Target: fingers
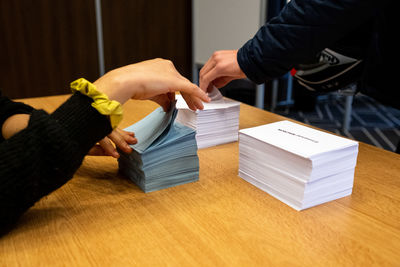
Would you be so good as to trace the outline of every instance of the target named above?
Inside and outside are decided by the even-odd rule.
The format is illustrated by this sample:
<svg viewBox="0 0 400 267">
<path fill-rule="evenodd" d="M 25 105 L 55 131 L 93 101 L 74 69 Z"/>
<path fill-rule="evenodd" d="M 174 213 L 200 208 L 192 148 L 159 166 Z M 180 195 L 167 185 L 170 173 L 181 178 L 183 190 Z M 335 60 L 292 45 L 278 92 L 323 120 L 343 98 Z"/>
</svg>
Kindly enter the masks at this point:
<svg viewBox="0 0 400 267">
<path fill-rule="evenodd" d="M 122 150 L 123 152 L 128 153 L 132 152 L 132 148 L 128 144 L 136 144 L 138 140 L 134 137 L 134 133 L 121 130 L 117 128 L 109 135 L 103 139 L 89 151 L 88 155 L 97 156 L 111 156 L 115 158 L 119 158 L 119 154 L 116 149 L 115 146 Z"/>
<path fill-rule="evenodd" d="M 132 149 L 129 145 L 130 144 L 136 144 L 137 142 L 136 138 L 134 138 L 134 134 L 121 130 L 117 127 L 109 136 L 108 134 L 108 138 L 111 139 L 114 144 L 125 153 L 129 153 L 133 150 Z M 108 142 L 107 144 L 107 148 L 109 148 Z M 100 145 L 102 145 L 101 142 Z"/>
<path fill-rule="evenodd" d="M 119 154 L 111 142 L 109 138 L 106 137 L 100 141 L 99 140 L 99 144 L 104 151 L 104 155 L 111 156 L 115 158 L 119 158 L 120 155 Z"/>
<path fill-rule="evenodd" d="M 195 110 L 200 109 L 201 111 L 204 107 L 203 103 L 202 103 L 201 99 L 197 98 L 185 93 L 181 93 L 182 96 L 186 102 L 189 108 L 195 111 Z"/>
<path fill-rule="evenodd" d="M 92 147 L 88 153 L 88 155 L 93 156 L 106 156 L 104 149 L 99 145 L 94 145 L 96 146 Z"/>
<path fill-rule="evenodd" d="M 205 75 L 207 74 L 215 67 L 216 63 L 214 53 L 213 56 L 210 57 L 206 63 L 201 69 L 199 75 L 200 79 L 199 80 L 199 85 L 201 89 L 205 92 L 207 92 L 209 86 L 211 81 L 207 80 L 204 79 Z"/>
<path fill-rule="evenodd" d="M 235 79 L 246 78 L 245 74 L 241 70 L 237 60 L 237 50 L 225 50 L 223 51 L 217 51 L 213 53 L 213 54 L 204 66 L 200 71 L 200 87 L 203 91 L 207 91 L 212 84 L 219 88 L 225 85 L 231 81 Z"/>
<path fill-rule="evenodd" d="M 190 109 L 195 110 L 196 110 L 196 107 L 192 100 L 192 98 L 190 97 L 191 96 L 185 93 L 181 93 L 182 96 Z"/>
<path fill-rule="evenodd" d="M 95 156 L 113 156 L 114 158 L 118 158 L 119 156 L 118 152 L 117 152 L 114 147 L 111 143 L 107 143 L 109 142 L 109 139 L 107 137 L 103 139 L 99 142 L 100 143 L 92 147 L 88 153 L 88 155 Z M 111 144 L 111 148 L 110 146 Z"/>
<path fill-rule="evenodd" d="M 221 68 L 220 65 L 223 60 L 222 56 L 228 52 L 226 51 L 215 51 L 205 64 L 200 71 L 199 76 L 200 78 L 199 85 L 202 90 L 206 92 L 211 86 L 212 88 L 211 84 L 215 78 L 217 78 L 220 73 Z"/>
<path fill-rule="evenodd" d="M 176 69 L 172 62 L 167 60 L 167 64 L 169 64 L 174 73 L 174 77 L 173 86 L 169 87 L 171 88 L 169 94 L 174 97 L 171 101 L 175 99 L 175 92 L 180 91 L 182 95 L 186 96 L 185 100 L 188 102 L 189 107 L 194 110 L 199 109 L 203 109 L 202 101 L 207 102 L 211 101 L 207 94 L 203 91 L 195 84 L 191 82 L 186 78 L 179 73 Z M 178 78 L 177 80 L 174 78 Z"/>
<path fill-rule="evenodd" d="M 205 98 L 200 98 L 194 95 L 187 92 L 182 91 L 184 90 L 179 90 L 181 91 L 181 94 L 187 104 L 189 108 L 195 111 L 198 109 L 202 109 L 201 110 L 204 108 L 203 101 L 206 102 L 212 101 L 211 100 L 206 94 L 206 101 L 202 100 Z M 192 83 L 187 79 L 185 77 L 181 76 L 181 80 L 186 83 L 187 83 L 191 86 L 198 92 L 200 92 L 201 95 L 203 95 L 203 91 L 200 90 L 198 86 Z"/>
<path fill-rule="evenodd" d="M 173 93 L 179 91 L 191 96 L 192 108 L 202 107 L 201 101 L 209 102 L 210 100 L 206 93 L 197 86 L 179 74 L 174 65 L 170 60 L 158 59 L 145 61 L 119 68 L 109 72 L 94 83 L 99 90 L 106 94 L 109 98 L 123 103 L 130 98 L 143 100 L 148 99 L 154 100 L 162 106 L 165 110 L 169 108 L 169 103 L 173 98 Z"/>
<path fill-rule="evenodd" d="M 158 104 L 163 108 L 164 112 L 168 112 L 171 106 L 171 101 L 175 101 L 175 94 L 173 93 L 169 93 L 165 95 L 160 95 L 152 98 L 150 99 Z M 202 100 L 196 97 L 191 96 L 191 95 L 186 93 L 182 93 L 182 95 L 187 104 L 189 108 L 195 111 L 195 110 L 199 109 L 203 109 L 204 107 Z"/>
<path fill-rule="evenodd" d="M 186 94 L 191 96 L 191 98 L 195 99 L 197 98 L 196 102 L 201 101 L 206 102 L 210 102 L 210 99 L 205 92 L 206 91 L 201 90 L 198 86 L 188 81 L 180 80 L 181 81 L 177 81 L 176 86 L 178 92 L 178 90 L 182 93 L 186 93 Z"/>
<path fill-rule="evenodd" d="M 203 91 L 207 92 L 211 88 L 213 83 L 216 86 L 214 82 L 217 79 L 222 77 L 226 75 L 226 68 L 228 57 L 233 51 L 227 51 L 223 50 L 221 51 L 215 51 L 200 71 L 200 87 Z"/>
<path fill-rule="evenodd" d="M 219 77 L 221 78 L 216 78 L 212 83 L 215 87 L 220 88 L 224 86 L 229 83 L 229 82 L 233 80 L 233 78 L 231 77 Z"/>
<path fill-rule="evenodd" d="M 201 77 L 208 73 L 208 72 L 214 68 L 217 63 L 215 57 L 214 53 L 208 60 L 205 64 L 201 69 L 199 74 L 200 76 Z"/>
<path fill-rule="evenodd" d="M 222 76 L 223 75 L 221 70 L 220 67 L 219 67 L 215 65 L 214 67 L 200 77 L 200 86 L 201 90 L 206 91 L 207 91 L 210 86 L 211 88 L 211 83 L 216 79 Z"/>
</svg>

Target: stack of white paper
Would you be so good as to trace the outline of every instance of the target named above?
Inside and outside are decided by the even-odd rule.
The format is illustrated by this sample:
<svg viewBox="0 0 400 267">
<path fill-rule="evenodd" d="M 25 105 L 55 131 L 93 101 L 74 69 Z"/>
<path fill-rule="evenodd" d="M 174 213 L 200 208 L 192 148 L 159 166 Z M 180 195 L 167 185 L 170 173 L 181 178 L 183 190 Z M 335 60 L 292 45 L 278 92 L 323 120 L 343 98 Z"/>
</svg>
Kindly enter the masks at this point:
<svg viewBox="0 0 400 267">
<path fill-rule="evenodd" d="M 297 210 L 302 210 L 326 202 L 346 196 L 351 194 L 358 151 L 358 142 L 340 137 L 287 121 L 278 122 L 247 129 L 239 130 L 239 176 Z"/>
<path fill-rule="evenodd" d="M 235 101 L 228 99 L 224 99 L 217 88 L 215 88 L 209 95 L 212 100 L 210 103 L 204 103 L 204 109 L 195 112 L 189 109 L 186 103 L 183 99 L 181 95 L 177 95 L 177 102 L 176 106 L 179 111 L 177 117 L 177 121 L 196 130 L 196 139 L 198 148 L 203 148 L 236 141 L 238 140 L 239 120 L 240 102 Z"/>
<path fill-rule="evenodd" d="M 124 129 L 133 132 L 138 140 L 137 144 L 130 146 L 134 149 L 132 153 L 126 154 L 119 150 L 121 156 L 118 161 L 119 163 L 120 172 L 127 176 L 145 192 L 149 192 L 194 181 L 199 180 L 199 162 L 197 154 L 197 148 L 194 130 L 175 121 L 177 111 L 174 104 L 168 113 L 164 112 L 161 107 L 157 109 L 149 115 L 140 121 Z"/>
</svg>

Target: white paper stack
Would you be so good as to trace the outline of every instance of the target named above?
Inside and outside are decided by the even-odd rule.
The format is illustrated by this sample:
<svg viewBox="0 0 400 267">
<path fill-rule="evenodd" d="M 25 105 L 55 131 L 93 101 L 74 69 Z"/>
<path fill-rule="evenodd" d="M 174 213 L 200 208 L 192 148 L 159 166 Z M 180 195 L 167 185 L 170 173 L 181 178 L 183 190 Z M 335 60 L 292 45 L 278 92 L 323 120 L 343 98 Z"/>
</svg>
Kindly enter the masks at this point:
<svg viewBox="0 0 400 267">
<path fill-rule="evenodd" d="M 238 140 L 239 121 L 240 103 L 236 101 L 225 98 L 221 95 L 218 89 L 216 87 L 209 95 L 212 100 L 210 103 L 204 103 L 204 109 L 195 112 L 189 109 L 189 108 L 181 95 L 177 95 L 177 102 L 176 106 L 178 110 L 177 121 L 195 130 L 196 132 L 196 139 L 198 148 L 204 148 L 226 143 L 234 142 Z"/>
<path fill-rule="evenodd" d="M 278 122 L 251 128 L 240 130 L 239 135 L 239 176 L 295 209 L 301 210 L 352 194 L 354 175 L 358 152 L 358 142 L 320 131 L 288 121 Z"/>
</svg>

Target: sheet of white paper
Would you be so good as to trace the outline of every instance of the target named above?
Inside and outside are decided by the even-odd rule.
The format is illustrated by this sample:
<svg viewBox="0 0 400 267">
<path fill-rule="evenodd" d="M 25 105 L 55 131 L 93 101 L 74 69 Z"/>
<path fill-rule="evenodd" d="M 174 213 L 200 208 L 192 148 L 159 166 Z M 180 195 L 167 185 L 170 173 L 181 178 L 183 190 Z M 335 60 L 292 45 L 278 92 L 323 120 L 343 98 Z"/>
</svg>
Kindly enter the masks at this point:
<svg viewBox="0 0 400 267">
<path fill-rule="evenodd" d="M 224 101 L 223 97 L 218 88 L 214 86 L 213 87 L 212 91 L 208 93 L 209 98 L 210 96 L 211 101 L 215 101 L 213 102 L 220 101 Z"/>
<path fill-rule="evenodd" d="M 358 142 L 344 138 L 308 127 L 288 121 L 280 121 L 278 122 L 241 130 L 240 133 L 250 136 L 277 147 L 293 153 L 305 158 L 311 158 L 320 154 L 346 148 L 352 146 L 358 146 Z"/>
<path fill-rule="evenodd" d="M 209 95 L 211 99 L 211 102 L 207 103 L 203 102 L 204 108 L 203 110 L 223 109 L 240 105 L 240 102 L 229 99 L 224 98 L 220 92 L 215 86 L 214 89 Z M 177 95 L 176 98 L 177 101 L 176 106 L 177 109 L 186 109 L 190 110 L 187 104 L 183 98 L 182 95 Z M 201 111 L 196 111 L 199 112 Z"/>
</svg>

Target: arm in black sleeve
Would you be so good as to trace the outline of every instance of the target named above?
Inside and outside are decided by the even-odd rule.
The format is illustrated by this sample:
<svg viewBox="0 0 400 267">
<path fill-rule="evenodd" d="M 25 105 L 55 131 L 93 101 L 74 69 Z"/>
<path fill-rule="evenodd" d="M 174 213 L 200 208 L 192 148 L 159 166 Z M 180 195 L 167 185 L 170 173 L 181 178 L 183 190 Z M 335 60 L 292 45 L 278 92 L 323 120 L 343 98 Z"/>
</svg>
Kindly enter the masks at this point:
<svg viewBox="0 0 400 267">
<path fill-rule="evenodd" d="M 95 143 L 112 131 L 109 120 L 106 116 L 101 115 L 98 111 L 91 106 L 92 99 L 77 92 L 50 115 L 41 110 L 33 110 L 27 128 L 21 131 L 10 138 L 0 143 L 0 232 L 5 232 L 14 224 L 18 217 L 42 197 L 57 189 L 69 180 L 82 163 L 84 157 Z"/>
<path fill-rule="evenodd" d="M 277 78 L 291 70 L 296 64 L 305 63 L 316 56 L 316 54 L 332 44 L 350 32 L 369 20 L 374 16 L 374 2 L 370 0 L 342 0 L 344 1 L 322 0 L 310 1 L 304 0 L 291 0 L 277 16 L 261 27 L 254 37 L 247 42 L 238 52 L 237 59 L 240 67 L 249 79 L 257 83 L 262 83 L 269 79 Z"/>
</svg>

